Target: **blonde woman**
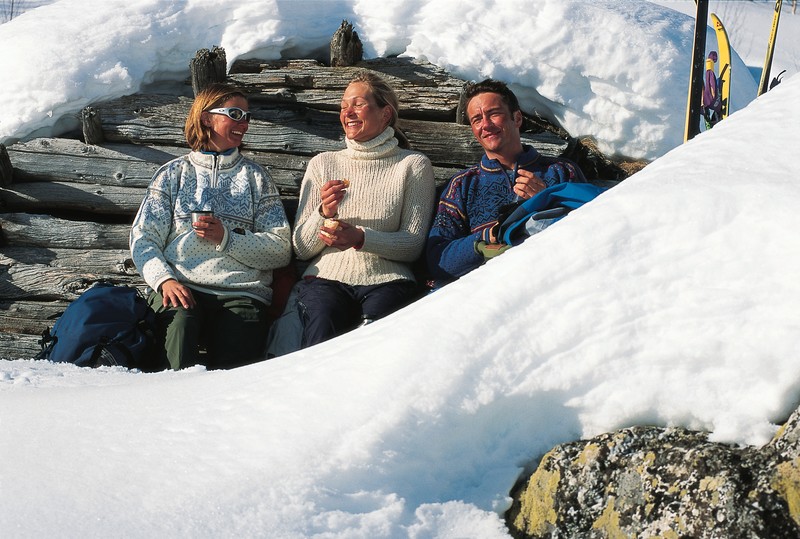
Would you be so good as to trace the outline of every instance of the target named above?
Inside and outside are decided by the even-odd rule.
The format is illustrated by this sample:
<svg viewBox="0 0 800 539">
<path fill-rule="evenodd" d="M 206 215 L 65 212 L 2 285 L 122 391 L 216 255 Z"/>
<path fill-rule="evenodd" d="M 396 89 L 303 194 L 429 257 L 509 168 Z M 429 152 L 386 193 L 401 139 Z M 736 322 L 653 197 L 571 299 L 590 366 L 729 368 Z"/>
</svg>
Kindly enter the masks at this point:
<svg viewBox="0 0 800 539">
<path fill-rule="evenodd" d="M 412 300 L 419 291 L 410 264 L 419 257 L 423 249 L 435 202 L 434 175 L 430 160 L 423 154 L 409 150 L 407 139 L 397 127 L 398 101 L 394 91 L 379 77 L 369 72 L 362 72 L 349 83 L 341 99 L 340 121 L 345 135 L 346 149 L 317 155 L 310 161 L 302 184 L 293 242 L 298 259 L 311 261 L 297 289 L 297 305 L 303 324 L 302 346 L 310 346 L 345 332 L 360 324 L 385 316 Z"/>
</svg>

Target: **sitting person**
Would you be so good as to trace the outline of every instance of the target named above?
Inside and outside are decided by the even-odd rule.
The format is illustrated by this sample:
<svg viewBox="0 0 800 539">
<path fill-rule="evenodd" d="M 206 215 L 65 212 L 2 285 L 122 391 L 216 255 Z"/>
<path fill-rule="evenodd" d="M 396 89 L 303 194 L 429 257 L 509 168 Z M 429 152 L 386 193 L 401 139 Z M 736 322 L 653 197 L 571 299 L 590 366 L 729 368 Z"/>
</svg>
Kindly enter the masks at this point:
<svg viewBox="0 0 800 539">
<path fill-rule="evenodd" d="M 481 162 L 453 176 L 442 193 L 426 246 L 426 257 L 434 288 L 440 287 L 461 277 L 484 263 L 485 258 L 476 248 L 477 242 L 496 243 L 499 225 L 504 213 L 517 202 L 530 198 L 547 187 L 563 182 L 586 182 L 583 174 L 577 166 L 568 160 L 543 157 L 534 148 L 522 144 L 519 134 L 523 119 L 517 97 L 503 82 L 488 79 L 468 86 L 466 90 L 466 115 L 474 136 L 485 151 Z"/>
<path fill-rule="evenodd" d="M 193 151 L 165 164 L 154 175 L 131 229 L 130 244 L 133 260 L 148 285 L 153 289 L 148 301 L 157 314 L 157 322 L 164 345 L 160 368 L 170 367 L 176 370 L 201 363 L 199 346 L 204 339 L 207 351 L 203 363 L 209 368 L 229 368 L 258 360 L 262 355 L 268 324 L 266 313 L 271 300 L 272 270 L 287 265 L 291 256 L 290 227 L 275 185 L 265 169 L 241 155 L 238 149 L 249 126 L 250 114 L 245 94 L 226 84 L 211 84 L 196 96 L 186 120 L 185 136 Z M 192 213 L 201 210 L 209 210 L 214 213 L 192 220 Z"/>
<path fill-rule="evenodd" d="M 434 174 L 430 160 L 423 154 L 409 150 L 406 138 L 396 127 L 398 115 L 398 100 L 393 90 L 380 77 L 365 71 L 355 77 L 346 88 L 341 103 L 340 120 L 345 135 L 346 149 L 319 154 L 310 160 L 302 183 L 293 241 L 298 260 L 312 260 L 297 287 L 297 305 L 303 325 L 302 347 L 307 347 L 343 333 L 357 326 L 385 316 L 413 300 L 419 292 L 410 264 L 422 253 L 435 202 Z"/>
</svg>

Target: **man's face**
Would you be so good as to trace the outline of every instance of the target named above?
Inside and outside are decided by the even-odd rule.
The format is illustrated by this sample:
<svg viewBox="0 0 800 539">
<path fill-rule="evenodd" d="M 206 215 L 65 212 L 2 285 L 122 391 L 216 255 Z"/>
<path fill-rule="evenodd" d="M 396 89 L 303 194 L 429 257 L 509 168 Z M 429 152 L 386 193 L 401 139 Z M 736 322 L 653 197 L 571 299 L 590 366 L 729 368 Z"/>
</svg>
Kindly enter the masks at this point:
<svg viewBox="0 0 800 539">
<path fill-rule="evenodd" d="M 480 143 L 490 158 L 498 158 L 503 157 L 513 160 L 522 151 L 519 132 L 522 121 L 522 114 L 518 111 L 512 114 L 498 93 L 485 92 L 472 97 L 467 106 L 467 117 L 476 140 Z"/>
</svg>

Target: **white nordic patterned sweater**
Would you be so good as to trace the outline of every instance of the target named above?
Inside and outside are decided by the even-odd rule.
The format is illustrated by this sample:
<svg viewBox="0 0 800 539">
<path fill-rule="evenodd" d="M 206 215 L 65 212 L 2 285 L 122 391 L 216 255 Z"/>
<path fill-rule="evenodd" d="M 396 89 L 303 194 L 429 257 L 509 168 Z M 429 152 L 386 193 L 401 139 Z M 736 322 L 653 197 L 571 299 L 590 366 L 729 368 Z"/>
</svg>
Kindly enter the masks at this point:
<svg viewBox="0 0 800 539">
<path fill-rule="evenodd" d="M 131 229 L 130 246 L 134 262 L 148 285 L 157 290 L 166 279 L 173 278 L 194 289 L 216 294 L 233 294 L 250 296 L 268 304 L 271 300 L 272 269 L 287 265 L 291 255 L 290 228 L 276 188 L 266 170 L 243 156 L 235 149 L 227 154 L 215 154 L 195 151 L 166 163 L 154 175 Z M 191 226 L 191 211 L 210 210 L 225 224 L 225 236 L 219 246 L 196 235 Z"/>
</svg>

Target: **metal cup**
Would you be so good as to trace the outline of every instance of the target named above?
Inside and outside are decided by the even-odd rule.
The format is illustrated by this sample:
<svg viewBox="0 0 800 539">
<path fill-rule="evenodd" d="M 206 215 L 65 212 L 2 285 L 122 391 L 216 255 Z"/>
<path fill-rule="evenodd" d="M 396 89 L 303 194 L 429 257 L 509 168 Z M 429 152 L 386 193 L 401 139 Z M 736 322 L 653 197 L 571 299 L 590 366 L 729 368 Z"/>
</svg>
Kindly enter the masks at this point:
<svg viewBox="0 0 800 539">
<path fill-rule="evenodd" d="M 213 211 L 207 210 L 200 210 L 198 211 L 193 211 L 191 214 L 191 222 L 194 229 L 194 222 L 199 222 L 201 216 L 214 216 Z"/>
</svg>

